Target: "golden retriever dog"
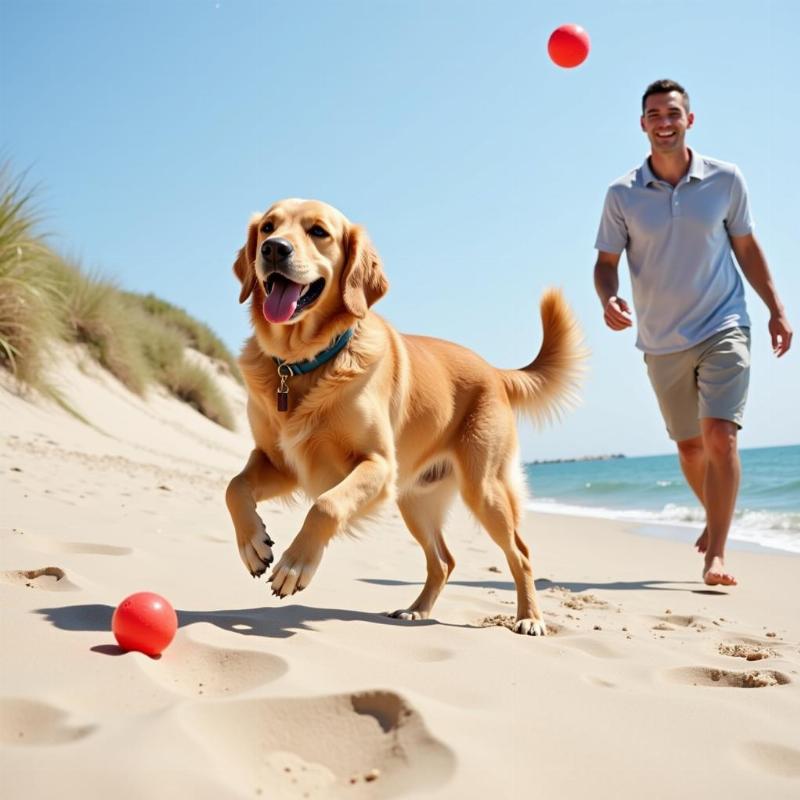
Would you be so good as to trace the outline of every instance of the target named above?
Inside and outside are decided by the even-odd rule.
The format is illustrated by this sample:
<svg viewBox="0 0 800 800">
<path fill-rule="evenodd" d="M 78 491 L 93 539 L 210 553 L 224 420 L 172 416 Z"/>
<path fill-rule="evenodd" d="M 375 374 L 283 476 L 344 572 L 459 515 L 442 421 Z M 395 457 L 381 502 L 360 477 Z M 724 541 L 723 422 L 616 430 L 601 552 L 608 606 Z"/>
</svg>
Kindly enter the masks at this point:
<svg viewBox="0 0 800 800">
<path fill-rule="evenodd" d="M 233 268 L 241 285 L 240 304 L 250 299 L 254 334 L 246 343 L 239 361 L 249 395 L 248 414 L 255 446 L 243 471 L 231 480 L 226 495 L 242 562 L 254 577 L 263 575 L 273 562 L 273 544 L 256 510 L 257 502 L 301 492 L 313 502 L 299 531 L 268 577 L 274 594 L 283 598 L 309 586 L 329 542 L 387 501 L 395 501 L 410 532 L 424 550 L 428 571 L 423 590 L 410 606 L 390 615 L 405 620 L 427 619 L 455 564 L 441 531 L 448 509 L 457 492 L 505 555 L 517 589 L 516 633 L 544 636 L 546 630 L 537 601 L 528 548 L 518 533 L 524 505 L 523 478 L 518 456 L 515 410 L 543 420 L 557 414 L 572 398 L 584 358 L 579 328 L 560 292 L 550 289 L 541 300 L 543 342 L 535 361 L 520 370 L 497 370 L 469 349 L 439 339 L 398 334 L 390 324 L 369 309 L 389 289 L 380 258 L 363 230 L 330 205 L 310 200 L 290 199 L 278 202 L 252 221 Z"/>
</svg>

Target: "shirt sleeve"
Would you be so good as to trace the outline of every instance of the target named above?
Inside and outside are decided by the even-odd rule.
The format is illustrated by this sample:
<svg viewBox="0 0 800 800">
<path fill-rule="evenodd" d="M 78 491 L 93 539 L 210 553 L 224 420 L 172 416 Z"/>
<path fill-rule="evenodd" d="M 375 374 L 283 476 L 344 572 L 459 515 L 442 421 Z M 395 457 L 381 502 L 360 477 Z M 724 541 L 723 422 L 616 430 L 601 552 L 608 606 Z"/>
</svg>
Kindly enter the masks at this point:
<svg viewBox="0 0 800 800">
<path fill-rule="evenodd" d="M 725 226 L 729 236 L 743 236 L 752 233 L 754 229 L 754 225 L 749 206 L 747 187 L 741 172 L 736 166 L 733 175 L 728 212 L 725 219 Z"/>
<path fill-rule="evenodd" d="M 595 243 L 595 249 L 600 251 L 619 254 L 623 252 L 628 242 L 628 231 L 618 194 L 612 186 L 607 191 L 601 219 Z"/>
</svg>

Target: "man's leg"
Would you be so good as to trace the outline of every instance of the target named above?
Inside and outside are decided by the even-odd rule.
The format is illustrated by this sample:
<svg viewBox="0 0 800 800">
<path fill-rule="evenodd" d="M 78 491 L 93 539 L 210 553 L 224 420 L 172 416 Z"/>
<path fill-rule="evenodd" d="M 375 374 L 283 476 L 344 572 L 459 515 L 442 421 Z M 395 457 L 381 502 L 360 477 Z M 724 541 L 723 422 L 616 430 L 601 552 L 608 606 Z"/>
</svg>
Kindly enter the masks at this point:
<svg viewBox="0 0 800 800">
<path fill-rule="evenodd" d="M 724 552 L 737 498 L 741 470 L 737 446 L 749 384 L 750 360 L 750 338 L 748 329 L 736 328 L 722 332 L 706 342 L 698 364 L 697 375 L 701 432 L 708 463 L 703 490 L 706 510 L 708 536 L 705 554 L 704 581 L 711 585 L 736 585 L 736 579 L 724 570 Z"/>
<path fill-rule="evenodd" d="M 708 536 L 703 577 L 708 585 L 736 585 L 736 579 L 724 570 L 724 550 L 735 507 L 740 478 L 740 465 L 737 447 L 737 424 L 724 419 L 704 418 L 701 422 L 702 438 L 707 461 L 707 466 L 702 490 L 707 516 L 707 532 Z"/>
<path fill-rule="evenodd" d="M 677 442 L 680 465 L 685 478 L 705 510 L 704 491 L 704 484 L 706 479 L 707 459 L 702 435 Z M 696 541 L 695 546 L 701 554 L 707 551 L 707 526 Z"/>
</svg>

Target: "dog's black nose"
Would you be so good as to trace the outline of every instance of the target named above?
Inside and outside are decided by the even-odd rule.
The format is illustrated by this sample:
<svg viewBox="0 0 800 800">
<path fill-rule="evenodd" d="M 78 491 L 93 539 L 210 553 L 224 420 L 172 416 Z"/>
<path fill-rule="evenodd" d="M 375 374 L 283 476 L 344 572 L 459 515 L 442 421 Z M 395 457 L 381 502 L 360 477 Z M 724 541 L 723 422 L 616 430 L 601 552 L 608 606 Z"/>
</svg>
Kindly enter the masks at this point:
<svg viewBox="0 0 800 800">
<path fill-rule="evenodd" d="M 263 242 L 261 248 L 261 252 L 263 257 L 267 263 L 274 266 L 287 260 L 293 254 L 293 246 L 286 239 L 279 237 L 272 237 Z"/>
</svg>

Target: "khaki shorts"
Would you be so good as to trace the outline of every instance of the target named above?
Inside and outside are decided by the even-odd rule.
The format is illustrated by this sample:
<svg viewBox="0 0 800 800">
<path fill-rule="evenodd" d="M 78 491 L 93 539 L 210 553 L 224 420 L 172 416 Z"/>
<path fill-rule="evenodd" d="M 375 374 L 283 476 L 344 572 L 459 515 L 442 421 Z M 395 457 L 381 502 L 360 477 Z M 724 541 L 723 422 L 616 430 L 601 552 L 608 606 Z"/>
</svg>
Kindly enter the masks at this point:
<svg viewBox="0 0 800 800">
<path fill-rule="evenodd" d="M 701 435 L 700 418 L 714 418 L 732 421 L 741 429 L 749 382 L 750 362 L 750 329 L 737 327 L 722 331 L 688 350 L 662 355 L 644 354 L 649 378 L 654 389 L 670 438 L 678 442 Z"/>
</svg>

